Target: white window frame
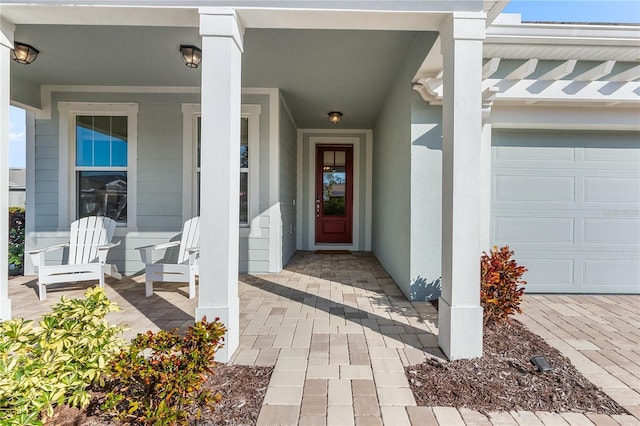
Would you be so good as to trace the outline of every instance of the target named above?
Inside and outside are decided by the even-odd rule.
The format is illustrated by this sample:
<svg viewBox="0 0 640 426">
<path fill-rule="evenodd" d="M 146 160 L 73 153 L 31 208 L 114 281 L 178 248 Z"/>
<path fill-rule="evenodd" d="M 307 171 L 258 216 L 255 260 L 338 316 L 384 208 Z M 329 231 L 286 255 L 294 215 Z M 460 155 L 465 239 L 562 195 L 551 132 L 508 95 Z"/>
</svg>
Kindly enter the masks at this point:
<svg viewBox="0 0 640 426">
<path fill-rule="evenodd" d="M 187 220 L 197 213 L 198 194 L 197 189 L 197 175 L 198 171 L 197 164 L 197 121 L 201 114 L 200 104 L 182 104 L 183 120 L 183 220 Z M 241 172 L 248 171 L 248 224 L 239 224 L 239 228 L 250 229 L 253 221 L 258 216 L 259 210 L 259 160 L 260 138 L 260 123 L 261 105 L 243 104 L 241 108 L 241 118 L 248 118 L 248 133 L 249 169 L 240 168 Z"/>
<path fill-rule="evenodd" d="M 127 116 L 127 167 L 113 168 L 113 170 L 127 170 L 127 224 L 118 224 L 117 233 L 137 231 L 137 123 L 138 103 L 103 103 L 81 102 L 58 102 L 59 118 L 59 185 L 58 208 L 58 231 L 66 231 L 70 230 L 70 223 L 77 219 L 77 191 L 76 172 L 92 168 L 76 167 L 76 137 L 75 126 L 76 116 L 82 115 L 99 116 Z"/>
</svg>

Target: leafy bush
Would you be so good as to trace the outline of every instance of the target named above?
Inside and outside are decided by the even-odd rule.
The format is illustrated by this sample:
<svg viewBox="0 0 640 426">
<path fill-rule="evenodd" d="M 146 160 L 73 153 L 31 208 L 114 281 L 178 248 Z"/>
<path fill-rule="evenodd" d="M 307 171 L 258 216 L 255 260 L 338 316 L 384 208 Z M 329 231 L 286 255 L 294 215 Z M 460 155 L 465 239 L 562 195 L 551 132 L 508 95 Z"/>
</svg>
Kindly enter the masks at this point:
<svg viewBox="0 0 640 426">
<path fill-rule="evenodd" d="M 108 394 L 102 408 L 113 413 L 119 420 L 132 423 L 150 425 L 187 424 L 191 409 L 195 408 L 194 417 L 199 420 L 203 409 L 213 410 L 213 406 L 222 397 L 218 394 L 214 395 L 209 389 L 201 389 L 208 373 L 212 373 L 215 352 L 222 346 L 223 335 L 227 331 L 218 318 L 210 324 L 204 319 L 188 329 L 185 337 L 181 337 L 177 330 L 153 332 L 149 331 L 136 337 L 128 348 L 123 349 L 110 366 L 109 372 L 112 389 Z"/>
<path fill-rule="evenodd" d="M 481 304 L 484 309 L 484 324 L 508 321 L 508 317 L 517 312 L 521 314 L 520 304 L 526 283 L 521 276 L 528 270 L 522 266 L 518 266 L 515 260 L 511 258 L 514 254 L 507 245 L 499 249 L 494 246 L 489 255 L 484 251 L 481 257 Z"/>
<path fill-rule="evenodd" d="M 38 327 L 33 327 L 33 322 L 20 319 L 11 320 L 0 323 L 0 424 L 6 425 L 23 424 L 37 425 L 53 415 L 53 407 L 63 404 L 84 408 L 90 403 L 88 388 L 92 383 L 100 382 L 102 371 L 118 352 L 124 342 L 116 336 L 123 331 L 121 327 L 111 326 L 103 319 L 109 312 L 120 311 L 119 307 L 108 299 L 103 289 L 94 288 L 86 291 L 84 299 L 68 299 L 63 296 L 60 302 L 54 306 L 51 313 L 44 315 Z"/>
<path fill-rule="evenodd" d="M 9 273 L 13 275 L 22 273 L 24 258 L 25 223 L 25 212 L 24 208 L 18 207 L 9 207 L 9 257 L 8 261 L 9 269 Z"/>
</svg>

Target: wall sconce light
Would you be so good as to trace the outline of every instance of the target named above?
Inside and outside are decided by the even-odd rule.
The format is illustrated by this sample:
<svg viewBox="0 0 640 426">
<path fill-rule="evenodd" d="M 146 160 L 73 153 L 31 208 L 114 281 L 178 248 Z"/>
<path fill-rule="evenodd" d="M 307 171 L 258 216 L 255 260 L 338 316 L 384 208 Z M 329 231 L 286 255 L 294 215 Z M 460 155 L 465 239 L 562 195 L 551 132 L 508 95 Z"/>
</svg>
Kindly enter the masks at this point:
<svg viewBox="0 0 640 426">
<path fill-rule="evenodd" d="M 202 60 L 201 49 L 195 46 L 191 45 L 180 45 L 180 52 L 183 60 L 186 66 L 190 68 L 197 68 L 201 61 Z"/>
<path fill-rule="evenodd" d="M 328 113 L 329 119 L 332 124 L 337 124 L 340 122 L 343 115 L 341 112 L 337 111 L 333 111 Z"/>
<path fill-rule="evenodd" d="M 39 51 L 33 47 L 27 44 L 16 42 L 14 42 L 14 48 L 10 52 L 10 57 L 15 61 L 21 64 L 31 64 L 38 57 Z"/>
</svg>

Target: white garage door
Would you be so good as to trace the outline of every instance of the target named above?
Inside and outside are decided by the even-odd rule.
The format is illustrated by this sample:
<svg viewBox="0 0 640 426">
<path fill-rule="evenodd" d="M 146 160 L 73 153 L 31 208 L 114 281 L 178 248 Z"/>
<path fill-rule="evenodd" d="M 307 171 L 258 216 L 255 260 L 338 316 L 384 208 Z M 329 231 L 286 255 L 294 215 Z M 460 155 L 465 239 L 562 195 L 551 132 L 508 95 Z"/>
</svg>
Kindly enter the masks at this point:
<svg viewBox="0 0 640 426">
<path fill-rule="evenodd" d="M 492 153 L 492 177 L 491 236 L 493 245 L 508 245 L 514 250 L 516 261 L 530 270 L 525 276 L 528 292 L 611 293 L 640 293 L 640 135 L 636 133 L 595 133 L 494 130 Z"/>
</svg>

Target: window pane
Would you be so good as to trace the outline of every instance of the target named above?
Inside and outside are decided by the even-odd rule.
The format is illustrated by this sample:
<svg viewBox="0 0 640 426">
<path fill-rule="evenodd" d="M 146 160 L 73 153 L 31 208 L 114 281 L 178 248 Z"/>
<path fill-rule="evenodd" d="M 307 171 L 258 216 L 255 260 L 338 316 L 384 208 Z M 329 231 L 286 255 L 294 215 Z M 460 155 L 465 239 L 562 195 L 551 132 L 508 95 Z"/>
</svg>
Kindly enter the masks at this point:
<svg viewBox="0 0 640 426">
<path fill-rule="evenodd" d="M 91 166 L 93 163 L 93 116 L 76 116 L 76 165 L 81 166 Z"/>
<path fill-rule="evenodd" d="M 248 138 L 248 118 L 241 118 L 241 128 L 240 151 L 240 168 L 248 168 L 249 166 Z"/>
<path fill-rule="evenodd" d="M 242 224 L 248 224 L 248 172 L 241 172 L 240 175 L 240 218 L 239 222 Z"/>
<path fill-rule="evenodd" d="M 94 155 L 93 166 L 98 166 L 107 167 L 111 165 L 110 152 L 111 145 L 109 140 L 101 139 L 96 139 L 94 142 Z"/>
<path fill-rule="evenodd" d="M 109 217 L 120 223 L 126 223 L 127 219 L 127 172 L 123 171 L 119 172 L 101 171 L 77 171 L 78 193 L 78 218 L 95 215 Z"/>
<path fill-rule="evenodd" d="M 345 190 L 346 186 L 346 172 L 345 167 L 339 166 L 331 167 L 325 165 L 323 173 L 323 216 L 345 216 L 346 212 L 346 206 L 345 202 L 346 198 Z"/>
<path fill-rule="evenodd" d="M 118 167 L 126 167 L 128 155 L 127 150 L 128 149 L 127 142 L 125 141 L 114 139 L 111 144 L 111 158 L 112 156 L 111 166 Z"/>
<path fill-rule="evenodd" d="M 76 166 L 123 167 L 127 166 L 127 116 L 76 116 Z"/>
</svg>

